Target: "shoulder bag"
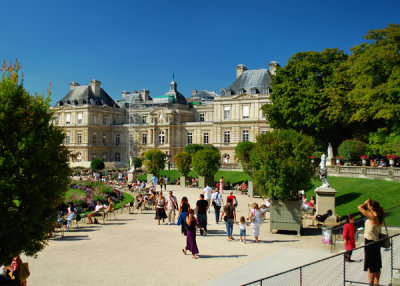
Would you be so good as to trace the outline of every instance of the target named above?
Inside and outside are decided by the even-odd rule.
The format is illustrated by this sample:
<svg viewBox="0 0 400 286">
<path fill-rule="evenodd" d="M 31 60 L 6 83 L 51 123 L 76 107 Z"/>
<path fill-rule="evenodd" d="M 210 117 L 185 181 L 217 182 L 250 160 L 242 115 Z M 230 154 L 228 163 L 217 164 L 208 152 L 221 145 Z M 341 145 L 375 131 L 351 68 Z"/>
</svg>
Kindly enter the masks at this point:
<svg viewBox="0 0 400 286">
<path fill-rule="evenodd" d="M 380 244 L 381 244 L 380 246 L 384 248 L 386 248 L 386 249 L 391 247 L 391 243 L 389 237 L 387 236 L 389 236 L 387 228 L 385 221 L 384 220 L 385 231 L 386 229 L 386 234 L 382 233 L 383 232 L 379 233 Z"/>
</svg>

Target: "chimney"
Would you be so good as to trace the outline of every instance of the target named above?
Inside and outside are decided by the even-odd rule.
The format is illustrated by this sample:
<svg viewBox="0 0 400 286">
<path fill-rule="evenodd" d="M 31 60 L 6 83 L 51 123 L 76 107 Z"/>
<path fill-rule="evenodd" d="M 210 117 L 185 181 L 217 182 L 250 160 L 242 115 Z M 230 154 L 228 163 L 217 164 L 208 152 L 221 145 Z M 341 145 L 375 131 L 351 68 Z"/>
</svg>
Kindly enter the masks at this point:
<svg viewBox="0 0 400 286">
<path fill-rule="evenodd" d="M 148 89 L 142 89 L 141 93 L 141 97 L 142 101 L 148 101 L 149 99 L 149 93 L 150 93 Z"/>
<path fill-rule="evenodd" d="M 242 75 L 244 71 L 247 71 L 247 69 L 245 65 L 241 64 L 239 64 L 236 68 L 237 74 L 237 78 L 238 78 Z"/>
<path fill-rule="evenodd" d="M 70 90 L 71 90 L 76 87 L 79 86 L 80 86 L 80 84 L 76 82 L 71 82 L 70 85 Z"/>
<path fill-rule="evenodd" d="M 271 75 L 276 75 L 276 71 L 277 67 L 280 67 L 279 63 L 276 61 L 271 61 L 269 65 L 269 70 Z"/>
<path fill-rule="evenodd" d="M 195 88 L 192 92 L 192 96 L 195 96 L 198 92 Z"/>
<path fill-rule="evenodd" d="M 95 96 L 99 97 L 100 95 L 100 90 L 101 82 L 98 80 L 94 79 L 91 81 L 91 85 L 90 87 Z"/>
</svg>

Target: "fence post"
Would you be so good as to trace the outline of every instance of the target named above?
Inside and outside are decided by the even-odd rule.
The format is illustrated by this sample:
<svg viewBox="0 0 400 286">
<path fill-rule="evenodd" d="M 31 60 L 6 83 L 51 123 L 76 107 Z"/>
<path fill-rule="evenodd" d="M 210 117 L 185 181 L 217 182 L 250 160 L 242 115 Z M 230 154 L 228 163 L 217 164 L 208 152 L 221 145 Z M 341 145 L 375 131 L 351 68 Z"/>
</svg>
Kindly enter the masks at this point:
<svg viewBox="0 0 400 286">
<path fill-rule="evenodd" d="M 391 263 L 391 277 L 390 279 L 391 283 L 390 285 L 394 284 L 393 283 L 393 275 L 394 271 L 393 266 L 393 237 L 390 238 L 391 242 L 391 261 L 390 259 Z"/>
<path fill-rule="evenodd" d="M 345 286 L 346 284 L 346 256 L 347 255 L 343 254 L 343 283 L 344 283 L 343 285 Z"/>
<path fill-rule="evenodd" d="M 300 267 L 300 272 L 299 270 L 300 276 L 300 286 L 302 286 L 302 267 Z"/>
</svg>

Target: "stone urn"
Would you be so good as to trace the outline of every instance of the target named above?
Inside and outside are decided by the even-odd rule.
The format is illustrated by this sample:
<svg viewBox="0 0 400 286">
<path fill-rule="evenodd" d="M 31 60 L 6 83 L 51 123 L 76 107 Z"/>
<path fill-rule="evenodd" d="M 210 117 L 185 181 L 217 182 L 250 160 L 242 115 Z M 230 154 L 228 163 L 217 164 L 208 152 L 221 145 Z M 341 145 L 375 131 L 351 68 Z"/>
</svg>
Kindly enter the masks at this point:
<svg viewBox="0 0 400 286">
<path fill-rule="evenodd" d="M 367 162 L 367 159 L 363 158 L 362 161 L 362 165 L 365 166 L 366 166 Z"/>
<path fill-rule="evenodd" d="M 389 163 L 391 167 L 392 166 L 393 167 L 395 163 L 395 160 L 393 159 L 389 159 Z"/>
<path fill-rule="evenodd" d="M 338 158 L 336 158 L 336 165 L 340 165 L 340 159 Z"/>
</svg>

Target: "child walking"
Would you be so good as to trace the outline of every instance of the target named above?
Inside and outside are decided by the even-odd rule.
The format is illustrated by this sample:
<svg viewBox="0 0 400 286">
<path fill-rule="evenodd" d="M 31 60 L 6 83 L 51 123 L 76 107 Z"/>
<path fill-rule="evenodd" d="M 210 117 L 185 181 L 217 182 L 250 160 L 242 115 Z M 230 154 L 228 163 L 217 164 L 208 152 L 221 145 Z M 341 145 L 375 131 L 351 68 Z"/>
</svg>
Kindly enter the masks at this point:
<svg viewBox="0 0 400 286">
<path fill-rule="evenodd" d="M 346 253 L 345 254 L 345 261 L 348 262 L 353 262 L 355 261 L 351 259 L 352 251 L 356 246 L 355 243 L 355 238 L 356 230 L 354 222 L 354 216 L 350 214 L 346 217 L 348 217 L 348 223 L 345 224 L 343 230 L 343 237 L 345 244 Z"/>
<path fill-rule="evenodd" d="M 236 223 L 239 225 L 240 231 L 240 241 L 246 243 L 246 226 L 250 226 L 249 225 L 246 221 L 244 216 L 242 216 L 239 223 Z"/>
</svg>

